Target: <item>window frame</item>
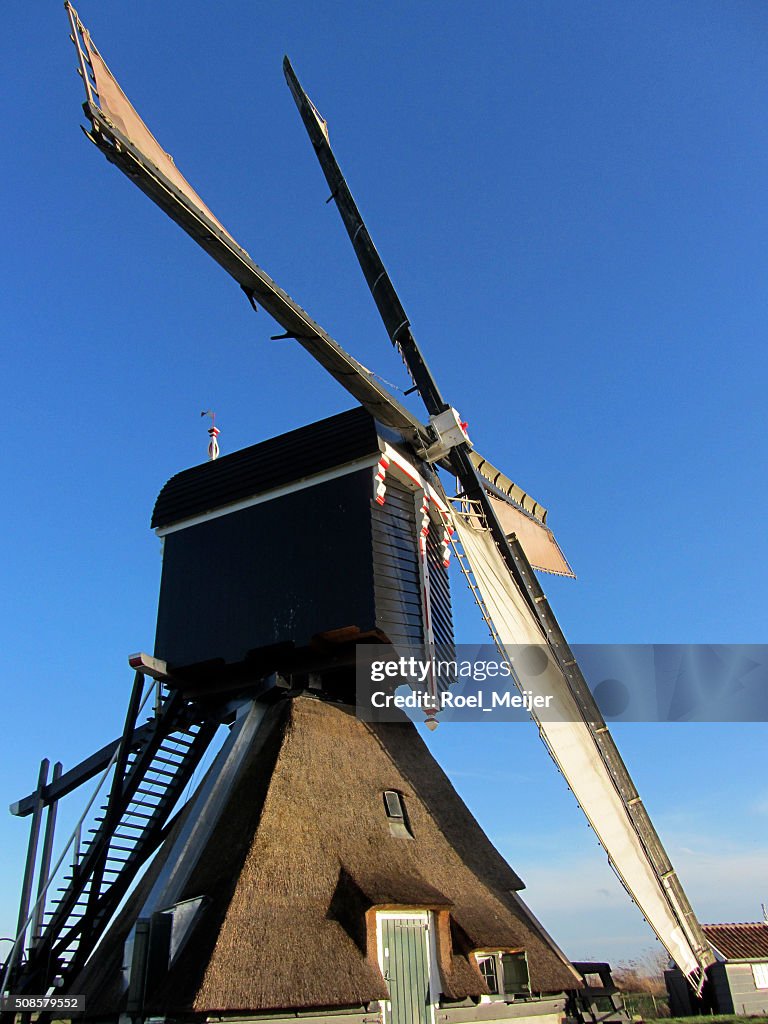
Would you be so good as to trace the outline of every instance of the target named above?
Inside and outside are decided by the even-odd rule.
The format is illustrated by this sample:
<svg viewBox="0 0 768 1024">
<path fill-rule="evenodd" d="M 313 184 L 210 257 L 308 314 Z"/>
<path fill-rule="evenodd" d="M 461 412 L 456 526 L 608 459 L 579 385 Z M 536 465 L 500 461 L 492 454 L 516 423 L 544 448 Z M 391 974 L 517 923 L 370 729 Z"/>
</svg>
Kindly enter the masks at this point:
<svg viewBox="0 0 768 1024">
<path fill-rule="evenodd" d="M 499 996 L 498 974 L 496 954 L 476 954 L 476 962 L 482 976 L 492 996 Z M 483 965 L 490 964 L 492 967 L 492 975 L 483 970 Z M 491 976 L 493 981 L 493 989 L 489 981 Z"/>
<path fill-rule="evenodd" d="M 505 1002 L 518 1001 L 531 998 L 530 975 L 526 949 L 513 949 L 497 950 L 483 949 L 472 951 L 476 967 L 487 984 L 487 976 L 481 966 L 481 961 L 485 962 L 489 960 L 493 962 L 496 991 L 481 997 L 482 1001 Z M 519 990 L 508 991 L 505 982 L 504 957 L 517 957 L 525 966 L 526 982 L 520 984 Z"/>
<path fill-rule="evenodd" d="M 404 839 L 414 839 L 404 795 L 400 790 L 390 789 L 385 789 L 382 793 L 385 815 L 389 826 L 390 834 L 394 837 Z M 394 796 L 400 813 L 391 813 L 389 796 Z"/>
</svg>

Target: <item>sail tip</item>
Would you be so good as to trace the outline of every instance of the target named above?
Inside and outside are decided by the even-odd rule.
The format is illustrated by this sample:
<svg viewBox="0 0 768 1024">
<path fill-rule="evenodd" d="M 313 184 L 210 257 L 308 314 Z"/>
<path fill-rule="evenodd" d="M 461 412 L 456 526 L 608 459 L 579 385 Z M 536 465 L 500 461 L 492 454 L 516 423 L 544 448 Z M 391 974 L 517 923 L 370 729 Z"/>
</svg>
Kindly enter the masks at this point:
<svg viewBox="0 0 768 1024">
<path fill-rule="evenodd" d="M 291 61 L 286 53 L 283 57 L 282 65 L 284 74 L 290 89 L 293 92 L 300 88 L 297 76 L 293 68 Z"/>
<path fill-rule="evenodd" d="M 290 91 L 294 98 L 299 107 L 303 97 L 303 91 L 288 56 L 284 54 L 282 66 L 285 78 Z"/>
</svg>

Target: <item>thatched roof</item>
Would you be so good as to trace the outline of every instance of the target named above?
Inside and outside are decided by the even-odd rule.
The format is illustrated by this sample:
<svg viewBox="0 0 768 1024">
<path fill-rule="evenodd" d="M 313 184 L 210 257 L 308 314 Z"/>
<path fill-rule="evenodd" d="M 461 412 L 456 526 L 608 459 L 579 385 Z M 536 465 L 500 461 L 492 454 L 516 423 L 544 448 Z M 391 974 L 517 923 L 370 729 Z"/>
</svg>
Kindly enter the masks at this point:
<svg viewBox="0 0 768 1024">
<path fill-rule="evenodd" d="M 578 985 L 574 972 L 516 895 L 520 880 L 498 855 L 445 777 L 410 723 L 370 725 L 360 722 L 348 708 L 301 696 L 274 706 L 262 727 L 271 732 L 245 766 L 207 848 L 190 877 L 182 899 L 207 896 L 211 900 L 176 963 L 149 991 L 147 1012 L 174 1016 L 360 1005 L 388 996 L 375 949 L 375 907 L 425 907 L 435 911 L 442 990 L 448 999 L 461 999 L 488 991 L 467 953 L 476 949 L 526 949 L 533 991 L 558 992 Z M 392 835 L 382 799 L 385 789 L 402 793 L 413 839 Z M 90 1004 L 95 1011 L 99 995 L 91 991 Z"/>
</svg>

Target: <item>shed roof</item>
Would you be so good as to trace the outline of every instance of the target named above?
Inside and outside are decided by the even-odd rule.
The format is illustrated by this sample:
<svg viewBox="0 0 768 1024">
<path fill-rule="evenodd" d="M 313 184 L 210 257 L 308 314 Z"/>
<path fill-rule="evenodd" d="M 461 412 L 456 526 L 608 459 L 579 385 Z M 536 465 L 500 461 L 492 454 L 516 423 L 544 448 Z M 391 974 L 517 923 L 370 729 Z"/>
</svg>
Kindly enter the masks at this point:
<svg viewBox="0 0 768 1024">
<path fill-rule="evenodd" d="M 762 922 L 746 923 L 706 924 L 702 926 L 705 936 L 714 947 L 727 959 L 739 960 L 768 958 L 768 923 Z"/>
</svg>

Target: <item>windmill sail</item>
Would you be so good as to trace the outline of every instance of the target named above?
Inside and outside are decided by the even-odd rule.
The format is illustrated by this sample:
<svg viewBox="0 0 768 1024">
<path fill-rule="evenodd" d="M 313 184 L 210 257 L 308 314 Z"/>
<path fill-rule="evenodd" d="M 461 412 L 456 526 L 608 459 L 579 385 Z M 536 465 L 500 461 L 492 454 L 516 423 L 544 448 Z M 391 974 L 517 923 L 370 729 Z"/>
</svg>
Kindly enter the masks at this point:
<svg viewBox="0 0 768 1024">
<path fill-rule="evenodd" d="M 327 124 L 302 87 L 287 56 L 283 63 L 284 73 L 336 205 L 371 293 L 391 341 L 398 349 L 429 413 L 434 416 L 444 411 L 448 407 L 415 339 L 405 310 L 356 204 L 331 147 Z M 544 571 L 573 578 L 574 574 L 546 523 L 546 509 L 481 456 L 472 451 L 471 460 L 483 479 L 483 485 L 492 495 L 493 505 L 506 533 L 515 532 L 534 566 Z"/>
<path fill-rule="evenodd" d="M 435 415 L 448 407 L 410 330 L 410 323 L 397 293 L 363 221 L 330 146 L 327 124 L 302 88 L 289 61 L 285 56 L 283 64 L 286 79 L 308 133 L 365 277 L 393 345 L 397 347 L 430 414 Z"/>
<path fill-rule="evenodd" d="M 552 532 L 547 525 L 547 509 L 474 450 L 470 455 L 470 460 L 480 476 L 496 515 L 508 538 L 513 533 L 522 545 L 528 559 L 534 568 L 554 574 L 576 578 Z"/>
<path fill-rule="evenodd" d="M 230 238 L 231 236 L 176 167 L 174 160 L 159 144 L 128 99 L 93 42 L 87 28 L 80 23 L 74 10 L 68 7 L 72 13 L 82 42 L 86 66 L 81 68 L 90 103 L 97 98 L 101 112 L 145 157 L 170 182 L 175 186 L 188 201 Z M 92 72 L 92 83 L 89 79 L 88 69 Z"/>
<path fill-rule="evenodd" d="M 475 513 L 461 511 L 453 513 L 457 534 L 494 629 L 500 652 L 517 675 L 520 669 L 515 665 L 521 646 L 537 645 L 547 653 L 546 669 L 537 675 L 524 674 L 524 686 L 535 694 L 553 698 L 545 718 L 533 714 L 543 740 L 596 833 L 620 879 L 675 962 L 691 978 L 703 979 L 703 970 L 712 960 L 709 946 L 612 739 L 571 654 L 560 636 L 548 636 L 514 581 L 490 532 Z M 522 568 L 533 589 L 539 590 L 531 570 Z M 544 596 L 539 592 L 534 599 L 542 606 Z M 517 558 L 526 559 L 517 544 Z"/>
<path fill-rule="evenodd" d="M 489 491 L 490 500 L 497 517 L 507 536 L 515 535 L 522 546 L 530 563 L 535 568 L 553 574 L 575 578 L 575 574 L 571 568 L 551 530 L 507 498 Z"/>
<path fill-rule="evenodd" d="M 603 844 L 615 869 L 674 960 L 688 976 L 703 981 L 703 970 L 712 960 L 708 945 L 596 705 L 532 572 L 532 565 L 565 575 L 574 575 L 545 523 L 547 511 L 462 442 L 451 448 L 447 460 L 461 484 L 465 506 L 472 509 L 470 516 L 455 515 L 459 536 L 503 657 L 511 658 L 506 645 L 545 645 L 548 652 L 547 671 L 537 682 L 556 696 L 559 720 L 549 723 L 539 722 L 541 734 Z M 411 332 L 408 319 L 331 150 L 326 122 L 319 116 L 286 59 L 283 70 L 370 289 L 389 334 L 401 351 L 432 420 L 447 407 Z"/>
<path fill-rule="evenodd" d="M 547 510 L 521 488 L 477 453 L 473 451 L 469 457 L 481 480 L 497 518 L 507 537 L 514 534 L 522 546 L 530 563 L 534 568 L 554 574 L 575 578 L 575 574 L 571 568 L 552 532 L 546 524 Z"/>
<path fill-rule="evenodd" d="M 382 386 L 374 375 L 348 353 L 254 262 L 217 220 L 159 145 L 129 102 L 99 54 L 75 10 L 66 4 L 86 92 L 85 112 L 93 127 L 88 136 L 108 159 L 120 169 L 234 278 L 254 303 L 258 302 L 286 331 L 285 337 L 294 338 L 349 392 L 381 422 L 402 429 L 411 438 L 422 436 L 428 442 L 424 426 Z"/>
</svg>

